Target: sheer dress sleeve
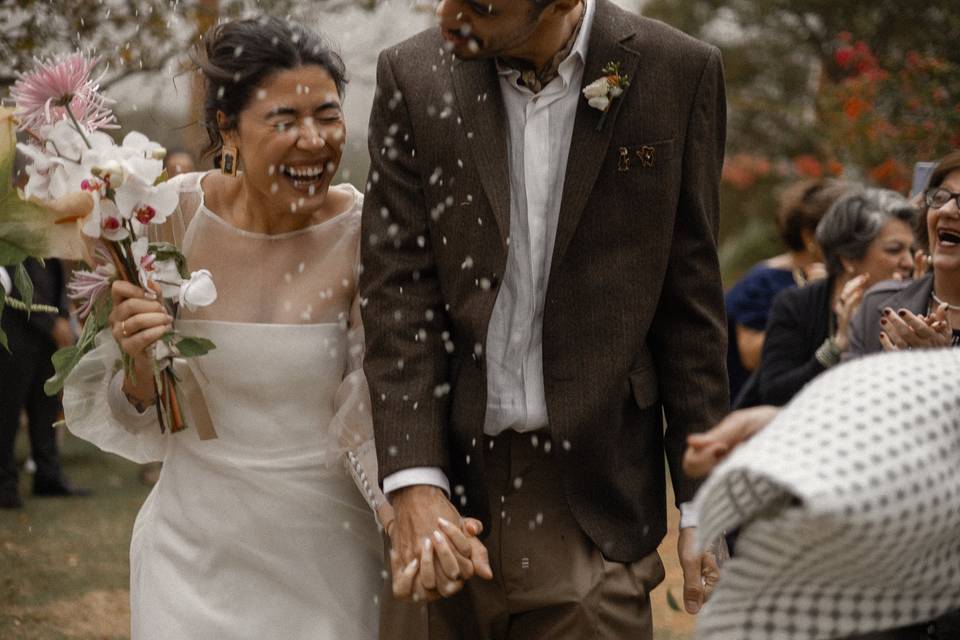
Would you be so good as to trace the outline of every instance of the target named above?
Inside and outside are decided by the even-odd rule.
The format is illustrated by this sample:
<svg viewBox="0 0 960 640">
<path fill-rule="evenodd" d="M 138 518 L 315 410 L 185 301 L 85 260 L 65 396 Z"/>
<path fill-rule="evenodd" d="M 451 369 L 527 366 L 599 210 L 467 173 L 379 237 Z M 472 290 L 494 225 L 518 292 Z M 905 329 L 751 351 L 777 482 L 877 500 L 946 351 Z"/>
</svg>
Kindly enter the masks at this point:
<svg viewBox="0 0 960 640">
<path fill-rule="evenodd" d="M 378 481 L 378 467 L 370 408 L 370 392 L 362 366 L 364 349 L 364 332 L 360 312 L 360 299 L 358 295 L 352 303 L 347 332 L 348 352 L 345 376 L 338 389 L 335 398 L 336 412 L 330 427 L 344 450 L 344 463 L 364 498 L 375 513 L 378 507 L 386 502 Z"/>
</svg>

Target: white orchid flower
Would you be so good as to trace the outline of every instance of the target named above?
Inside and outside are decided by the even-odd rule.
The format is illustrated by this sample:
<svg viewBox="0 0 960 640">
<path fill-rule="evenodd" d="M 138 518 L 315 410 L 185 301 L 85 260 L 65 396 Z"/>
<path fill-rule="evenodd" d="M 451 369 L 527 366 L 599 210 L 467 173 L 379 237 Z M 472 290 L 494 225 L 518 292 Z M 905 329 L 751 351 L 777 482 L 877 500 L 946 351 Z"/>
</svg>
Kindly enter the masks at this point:
<svg viewBox="0 0 960 640">
<path fill-rule="evenodd" d="M 166 155 L 166 149 L 156 142 L 152 141 L 143 134 L 136 131 L 132 131 L 123 138 L 122 147 L 140 152 L 144 158 L 156 160 L 162 160 Z"/>
<path fill-rule="evenodd" d="M 208 306 L 217 300 L 217 291 L 212 278 L 212 274 L 207 270 L 203 269 L 192 273 L 190 279 L 184 282 L 180 286 L 180 303 L 186 306 L 188 310 L 194 311 L 198 308 Z"/>
<path fill-rule="evenodd" d="M 154 186 L 143 181 L 135 174 L 127 177 L 120 188 L 116 189 L 115 199 L 122 215 L 127 218 L 133 218 L 143 225 L 154 224 L 162 224 L 177 207 L 179 203 L 179 193 L 176 185 L 165 182 Z"/>
<path fill-rule="evenodd" d="M 138 271 L 138 275 L 141 287 L 147 290 L 154 290 L 153 284 L 157 285 L 164 298 L 179 298 L 183 280 L 180 275 L 175 260 L 156 260 L 155 256 L 149 253 L 149 240 L 145 237 L 140 237 L 131 244 L 131 251 Z"/>
<path fill-rule="evenodd" d="M 88 220 L 94 220 L 98 218 L 100 232 L 100 236 L 112 241 L 120 241 L 126 239 L 129 235 L 129 231 L 123 225 L 123 220 L 117 207 L 113 201 L 107 199 L 99 200 L 99 206 L 95 206 L 92 214 Z M 84 231 L 86 234 L 87 224 L 84 224 Z"/>
</svg>

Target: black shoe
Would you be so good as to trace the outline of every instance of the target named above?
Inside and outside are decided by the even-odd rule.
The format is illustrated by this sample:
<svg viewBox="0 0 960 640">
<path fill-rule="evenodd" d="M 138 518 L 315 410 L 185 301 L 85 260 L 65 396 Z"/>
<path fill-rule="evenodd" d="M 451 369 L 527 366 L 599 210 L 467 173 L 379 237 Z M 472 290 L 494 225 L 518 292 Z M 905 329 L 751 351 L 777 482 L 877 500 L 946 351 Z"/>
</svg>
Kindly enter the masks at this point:
<svg viewBox="0 0 960 640">
<path fill-rule="evenodd" d="M 7 510 L 20 509 L 23 507 L 23 502 L 15 488 L 11 490 L 6 490 L 0 491 L 0 509 L 9 509 Z"/>
<path fill-rule="evenodd" d="M 70 482 L 63 478 L 48 480 L 35 478 L 33 486 L 33 495 L 41 497 L 83 497 L 91 495 L 92 492 L 88 489 L 75 487 Z"/>
</svg>

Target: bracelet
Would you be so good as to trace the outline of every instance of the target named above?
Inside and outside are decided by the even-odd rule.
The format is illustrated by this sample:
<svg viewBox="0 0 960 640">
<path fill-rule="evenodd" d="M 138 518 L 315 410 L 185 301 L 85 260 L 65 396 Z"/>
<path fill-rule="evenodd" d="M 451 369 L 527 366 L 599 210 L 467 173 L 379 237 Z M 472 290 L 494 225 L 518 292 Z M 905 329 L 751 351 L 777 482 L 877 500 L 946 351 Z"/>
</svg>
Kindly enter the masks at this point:
<svg viewBox="0 0 960 640">
<path fill-rule="evenodd" d="M 818 349 L 815 354 L 816 360 L 825 368 L 830 368 L 840 363 L 841 356 L 841 352 L 835 341 L 832 337 L 828 337 Z"/>
</svg>

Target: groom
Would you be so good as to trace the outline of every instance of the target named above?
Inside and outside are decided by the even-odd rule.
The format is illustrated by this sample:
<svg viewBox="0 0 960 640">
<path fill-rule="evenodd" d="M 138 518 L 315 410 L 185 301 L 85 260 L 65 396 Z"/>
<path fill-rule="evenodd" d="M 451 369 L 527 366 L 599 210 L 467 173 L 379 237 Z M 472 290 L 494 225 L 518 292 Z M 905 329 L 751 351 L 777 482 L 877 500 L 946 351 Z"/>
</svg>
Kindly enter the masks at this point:
<svg viewBox="0 0 960 640">
<path fill-rule="evenodd" d="M 364 207 L 361 289 L 366 340 L 365 370 L 370 386 L 381 479 L 397 515 L 390 529 L 395 581 L 418 571 L 415 594 L 430 604 L 384 600 L 381 627 L 383 638 L 652 638 L 649 593 L 664 577 L 656 550 L 666 531 L 664 453 L 678 503 L 690 501 L 697 486 L 680 468 L 686 437 L 720 421 L 727 404 L 723 302 L 717 256 L 718 190 L 725 136 L 725 105 L 721 62 L 717 50 L 659 23 L 627 13 L 606 0 L 440 0 L 438 26 L 381 53 L 369 141 L 372 164 Z M 435 531 L 467 515 L 481 519 L 494 580 L 467 578 L 467 549 Z M 693 514 L 684 514 L 680 539 L 686 608 L 694 613 L 702 602 L 701 559 L 693 553 Z M 611 83 L 584 96 L 583 87 L 612 74 Z"/>
</svg>

